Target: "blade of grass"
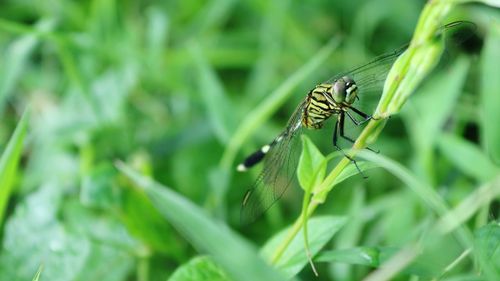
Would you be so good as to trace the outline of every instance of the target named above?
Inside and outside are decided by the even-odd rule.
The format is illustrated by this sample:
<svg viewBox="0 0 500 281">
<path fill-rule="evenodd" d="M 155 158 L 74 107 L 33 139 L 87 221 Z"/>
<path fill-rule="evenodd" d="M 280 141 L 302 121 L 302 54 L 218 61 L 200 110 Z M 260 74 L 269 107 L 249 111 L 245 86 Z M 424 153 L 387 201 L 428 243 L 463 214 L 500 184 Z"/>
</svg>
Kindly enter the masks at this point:
<svg viewBox="0 0 500 281">
<path fill-rule="evenodd" d="M 258 256 L 255 250 L 244 240 L 225 225 L 212 219 L 190 201 L 169 189 L 136 172 L 120 161 L 116 165 L 119 170 L 136 185 L 144 190 L 146 194 L 161 214 L 190 241 L 192 245 L 202 252 L 210 253 L 223 269 L 235 280 L 285 280 L 283 276 L 264 263 Z"/>
<path fill-rule="evenodd" d="M 225 145 L 228 141 L 230 136 L 236 126 L 235 121 L 232 117 L 234 113 L 231 113 L 231 109 L 234 108 L 227 96 L 226 92 L 220 80 L 215 71 L 207 61 L 200 46 L 199 46 L 197 42 L 191 42 L 188 46 L 189 53 L 191 54 L 195 62 L 199 77 L 198 82 L 198 91 L 200 98 L 203 102 L 209 118 L 209 122 L 212 126 L 215 133 L 219 141 Z"/>
<path fill-rule="evenodd" d="M 480 104 L 482 116 L 481 120 L 482 138 L 483 145 L 496 163 L 500 163 L 500 127 L 494 120 L 500 120 L 500 110 L 498 110 L 498 106 L 500 103 L 500 95 L 498 95 L 498 89 L 500 89 L 500 81 L 495 74 L 498 73 L 498 65 L 500 65 L 500 48 L 498 47 L 500 44 L 500 24 L 496 23 L 491 25 L 485 44 L 484 50 L 482 54 L 481 73 L 481 95 Z"/>
<path fill-rule="evenodd" d="M 474 178 L 480 182 L 485 182 L 495 177 L 495 175 L 499 174 L 499 169 L 493 165 L 488 157 L 474 144 L 456 136 L 450 134 L 446 134 L 440 137 L 438 142 L 439 148 L 448 159 L 460 170 L 464 173 Z M 471 163 L 475 163 L 472 166 Z"/>
<path fill-rule="evenodd" d="M 2 111 L 4 102 L 22 75 L 30 57 L 30 56 L 40 40 L 39 36 L 34 32 L 49 32 L 55 26 L 55 22 L 51 20 L 41 20 L 35 25 L 35 29 L 17 39 L 10 44 L 8 49 L 2 54 L 2 64 L 0 64 L 0 111 Z M 4 20 L 0 20 L 0 29 L 8 30 L 19 26 L 16 25 Z"/>
<path fill-rule="evenodd" d="M 5 150 L 4 151 L 0 160 L 0 226 L 3 222 L 6 206 L 11 195 L 12 189 L 23 147 L 24 140 L 28 126 L 29 110 L 25 110 Z"/>
<path fill-rule="evenodd" d="M 40 279 L 41 274 L 43 270 L 43 265 L 40 265 L 34 277 L 33 276 L 33 281 L 39 281 Z"/>
</svg>

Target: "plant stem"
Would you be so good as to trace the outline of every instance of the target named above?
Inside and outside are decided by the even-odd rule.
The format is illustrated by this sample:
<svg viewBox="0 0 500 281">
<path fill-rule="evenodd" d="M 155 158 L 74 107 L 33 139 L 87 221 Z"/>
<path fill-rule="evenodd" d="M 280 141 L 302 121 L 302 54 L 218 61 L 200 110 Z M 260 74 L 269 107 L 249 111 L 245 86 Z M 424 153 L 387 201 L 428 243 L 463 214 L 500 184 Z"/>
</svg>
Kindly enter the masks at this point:
<svg viewBox="0 0 500 281">
<path fill-rule="evenodd" d="M 271 264 L 276 264 L 284 253 L 288 247 L 291 242 L 295 237 L 303 226 L 303 213 L 297 219 L 291 229 L 287 236 L 276 250 L 271 260 Z M 331 186 L 327 183 L 333 183 L 333 182 L 347 165 L 352 161 L 344 157 L 324 180 L 320 186 Z M 356 142 L 353 146 L 353 148 L 362 148 L 363 143 L 361 142 L 367 138 L 362 138 L 363 134 L 367 135 L 365 132 L 367 128 L 372 128 L 370 132 L 377 128 L 376 122 L 381 122 L 383 120 L 371 120 L 375 122 L 370 122 L 365 129 Z M 315 199 L 317 194 L 315 194 L 312 199 L 307 211 L 307 216 L 309 217 L 323 201 Z M 354 157 L 354 153 L 351 152 L 350 157 Z"/>
<path fill-rule="evenodd" d="M 291 229 L 287 236 L 276 250 L 273 255 L 271 259 L 271 264 L 276 264 L 279 260 L 286 250 L 288 246 L 298 233 L 302 227 L 303 225 L 303 214 L 301 214 L 297 219 Z M 318 203 L 313 201 L 309 206 L 307 212 L 308 216 L 314 212 L 318 205 Z"/>
</svg>

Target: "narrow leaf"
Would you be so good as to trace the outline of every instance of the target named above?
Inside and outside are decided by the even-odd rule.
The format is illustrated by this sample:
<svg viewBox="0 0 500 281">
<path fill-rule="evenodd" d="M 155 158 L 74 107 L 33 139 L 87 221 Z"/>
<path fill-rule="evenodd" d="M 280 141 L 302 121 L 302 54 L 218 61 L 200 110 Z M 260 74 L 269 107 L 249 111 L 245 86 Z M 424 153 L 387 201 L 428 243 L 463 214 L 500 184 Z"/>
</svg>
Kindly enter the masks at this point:
<svg viewBox="0 0 500 281">
<path fill-rule="evenodd" d="M 370 266 L 377 267 L 381 264 L 380 256 L 383 249 L 376 247 L 357 247 L 355 248 L 343 249 L 328 251 L 322 253 L 314 260 L 320 262 L 336 262 L 354 264 Z M 395 253 L 395 249 L 391 249 L 390 253 Z M 384 256 L 388 256 L 387 254 Z"/>
<path fill-rule="evenodd" d="M 225 270 L 230 277 L 236 280 L 284 280 L 283 276 L 265 264 L 263 260 L 259 258 L 257 254 L 249 244 L 225 225 L 216 221 L 203 212 L 201 209 L 185 198 L 171 190 L 139 174 L 121 162 L 116 165 L 120 171 L 138 186 L 142 188 L 157 209 L 178 231 L 182 233 L 191 244 L 200 251 L 211 254 L 216 262 Z"/>
<path fill-rule="evenodd" d="M 412 100 L 412 108 L 405 112 L 405 121 L 409 123 L 410 134 L 419 150 L 429 149 L 434 143 L 448 117 L 451 113 L 463 86 L 469 65 L 469 61 L 465 59 L 459 59 L 450 67 L 450 71 L 439 73 L 429 78 L 429 81 L 423 85 Z"/>
<path fill-rule="evenodd" d="M 475 145 L 467 141 L 452 135 L 447 134 L 439 139 L 439 147 L 443 154 L 458 168 L 464 173 L 476 179 L 481 182 L 484 182 L 492 179 L 497 174 L 499 169 L 495 167 L 484 153 Z"/>
<path fill-rule="evenodd" d="M 209 121 L 214 131 L 220 142 L 227 143 L 230 136 L 236 127 L 235 119 L 231 110 L 234 108 L 231 104 L 222 83 L 211 65 L 207 62 L 201 49 L 196 43 L 191 43 L 189 50 L 195 61 L 195 64 L 198 68 L 199 81 L 198 86 L 198 92 L 200 100 L 202 100 L 206 109 Z"/>
<path fill-rule="evenodd" d="M 0 162 L 0 224 L 2 223 L 6 206 L 11 195 L 14 181 L 22 151 L 24 139 L 27 130 L 29 111 L 26 110 L 18 124 L 6 148 L 3 152 Z"/>
<path fill-rule="evenodd" d="M 492 24 L 489 31 L 482 56 L 481 75 L 481 100 L 480 104 L 482 116 L 481 120 L 482 138 L 484 138 L 483 142 L 488 152 L 496 163 L 500 163 L 500 126 L 498 126 L 497 120 L 500 120 L 500 110 L 498 110 L 498 106 L 500 103 L 500 96 L 498 92 L 500 88 L 500 79 L 498 79 L 498 67 L 500 64 L 500 40 L 500 24 Z"/>
<path fill-rule="evenodd" d="M 35 281 L 39 281 L 40 279 L 41 274 L 43 269 L 43 265 L 40 265 L 35 275 L 32 280 Z"/>
<path fill-rule="evenodd" d="M 479 256 L 479 260 L 481 264 L 490 263 L 490 268 L 493 268 L 496 272 L 497 277 L 500 278 L 500 223 L 494 222 L 489 224 L 482 227 L 475 231 L 474 236 L 474 246 Z"/>
<path fill-rule="evenodd" d="M 400 248 L 392 247 L 357 247 L 353 248 L 349 248 L 322 252 L 315 260 L 317 262 L 342 263 L 347 264 L 362 265 L 377 268 L 383 268 L 393 257 L 402 250 Z M 427 249 L 407 266 L 401 273 L 414 275 L 428 278 L 432 276 L 439 276 L 442 271 L 442 266 L 439 264 L 444 262 L 433 262 L 435 257 Z"/>
<path fill-rule="evenodd" d="M 347 166 L 339 175 L 334 181 L 334 185 L 336 185 L 351 177 L 359 174 L 359 171 L 354 164 Z M 369 162 L 363 161 L 357 161 L 357 165 L 362 172 L 367 171 L 371 169 L 379 167 L 376 163 Z"/>
<path fill-rule="evenodd" d="M 40 40 L 39 39 L 36 34 L 28 34 L 20 37 L 11 43 L 8 49 L 3 51 L 0 57 L 1 64 L 0 65 L 0 108 L 2 108 L 4 100 L 10 95 L 19 80 L 22 79 L 25 69 L 28 64 L 31 54 Z M 36 23 L 35 27 L 37 31 L 45 32 L 53 29 L 55 21 L 47 19 L 42 19 Z M 17 26 L 17 23 L 7 21 L 3 19 L 0 23 L 0 28 L 9 29 L 8 26 Z"/>
</svg>

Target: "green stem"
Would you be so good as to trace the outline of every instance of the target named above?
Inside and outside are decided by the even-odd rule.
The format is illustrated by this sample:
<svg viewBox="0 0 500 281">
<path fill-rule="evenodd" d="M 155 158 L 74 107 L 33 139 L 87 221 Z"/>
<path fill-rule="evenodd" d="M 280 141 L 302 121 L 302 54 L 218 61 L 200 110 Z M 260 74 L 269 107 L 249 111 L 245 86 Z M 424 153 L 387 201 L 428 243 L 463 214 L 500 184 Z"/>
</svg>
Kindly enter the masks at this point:
<svg viewBox="0 0 500 281">
<path fill-rule="evenodd" d="M 276 264 L 282 256 L 288 247 L 291 242 L 299 232 L 303 225 L 304 220 L 303 219 L 303 212 L 297 219 L 291 229 L 287 236 L 276 250 L 273 255 L 271 259 L 271 264 Z M 308 208 L 307 214 L 308 218 L 315 210 L 318 206 L 319 204 L 315 201 L 311 202 Z"/>
</svg>

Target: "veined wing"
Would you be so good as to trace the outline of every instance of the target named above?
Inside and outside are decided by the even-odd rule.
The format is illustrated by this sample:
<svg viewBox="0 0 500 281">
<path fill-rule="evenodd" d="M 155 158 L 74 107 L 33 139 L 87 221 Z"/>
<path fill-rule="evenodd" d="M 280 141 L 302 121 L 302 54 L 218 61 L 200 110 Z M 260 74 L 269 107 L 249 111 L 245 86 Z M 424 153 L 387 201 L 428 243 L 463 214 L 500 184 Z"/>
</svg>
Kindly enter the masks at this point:
<svg viewBox="0 0 500 281">
<path fill-rule="evenodd" d="M 266 147 L 255 153 L 262 155 L 259 157 L 264 157 L 264 161 L 263 169 L 252 188 L 247 191 L 244 196 L 241 208 L 241 223 L 246 224 L 251 223 L 261 215 L 279 199 L 290 185 L 292 185 L 296 178 L 296 171 L 300 150 L 299 138 L 294 137 L 301 132 L 302 126 L 301 121 L 305 103 L 303 101 L 297 108 L 288 122 L 286 129 Z"/>
<path fill-rule="evenodd" d="M 351 71 L 344 72 L 334 76 L 326 81 L 325 83 L 332 83 L 336 80 L 342 77 L 347 76 L 353 79 L 358 87 L 359 95 L 364 95 L 370 92 L 376 92 L 381 94 L 382 88 L 388 73 L 395 60 L 407 49 L 408 45 L 406 45 L 389 53 L 378 56 L 369 62 L 365 64 L 350 70 Z"/>
<path fill-rule="evenodd" d="M 346 72 L 334 76 L 326 81 L 325 83 L 331 83 L 340 78 L 346 76 L 350 77 L 355 81 L 358 88 L 360 101 L 367 95 L 370 93 L 374 93 L 382 94 L 382 89 L 389 70 L 397 58 L 408 48 L 409 44 L 405 44 L 405 45 L 389 53 L 384 54 L 377 57 L 365 64 Z M 475 24 L 467 21 L 455 21 L 447 24 L 438 29 L 435 34 L 436 38 L 442 36 L 446 33 L 450 33 L 451 35 L 463 28 L 467 31 L 467 29 L 475 29 Z M 455 40 L 459 42 L 467 40 L 467 36 L 461 40 Z M 472 32 L 469 32 L 470 37 Z"/>
</svg>

